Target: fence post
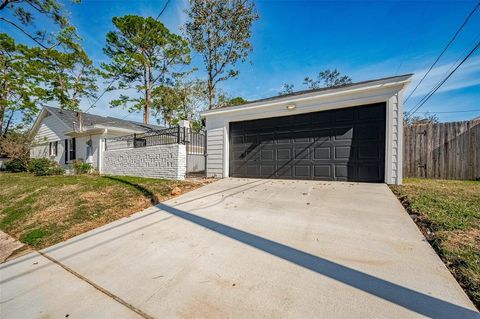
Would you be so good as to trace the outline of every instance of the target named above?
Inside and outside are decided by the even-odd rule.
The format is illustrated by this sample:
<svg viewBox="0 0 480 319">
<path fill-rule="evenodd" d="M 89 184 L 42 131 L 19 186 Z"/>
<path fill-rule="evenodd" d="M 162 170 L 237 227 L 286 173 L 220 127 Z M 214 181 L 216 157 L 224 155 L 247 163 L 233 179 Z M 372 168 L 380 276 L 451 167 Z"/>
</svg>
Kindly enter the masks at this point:
<svg viewBox="0 0 480 319">
<path fill-rule="evenodd" d="M 133 136 L 133 148 L 136 148 L 136 133 L 134 133 Z"/>
<path fill-rule="evenodd" d="M 180 144 L 180 126 L 177 126 L 177 144 Z"/>
</svg>

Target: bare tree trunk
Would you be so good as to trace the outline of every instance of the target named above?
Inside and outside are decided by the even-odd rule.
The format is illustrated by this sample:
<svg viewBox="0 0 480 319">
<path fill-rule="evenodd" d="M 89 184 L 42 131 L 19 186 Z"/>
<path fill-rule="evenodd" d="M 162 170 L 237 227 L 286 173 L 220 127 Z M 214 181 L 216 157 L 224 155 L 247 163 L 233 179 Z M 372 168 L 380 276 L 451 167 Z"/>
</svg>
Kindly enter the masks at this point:
<svg viewBox="0 0 480 319">
<path fill-rule="evenodd" d="M 8 101 L 8 84 L 6 80 L 5 81 L 3 85 L 3 90 L 0 100 L 0 135 L 3 135 L 3 123 L 6 110 Z"/>
<path fill-rule="evenodd" d="M 150 96 L 150 92 L 149 81 L 147 73 L 147 67 L 148 66 L 144 65 L 144 78 L 145 94 L 145 98 L 143 110 L 143 120 L 144 124 L 148 124 L 149 122 L 149 108 Z"/>
<path fill-rule="evenodd" d="M 15 112 L 13 111 L 15 110 L 12 110 L 5 127 L 3 131 L 3 134 L 0 133 L 0 136 L 4 135 L 3 136 L 7 135 L 12 120 Z M 1 133 L 1 129 L 0 131 Z"/>
<path fill-rule="evenodd" d="M 214 104 L 215 94 L 214 89 L 213 80 L 211 76 L 211 72 L 209 72 L 208 87 L 209 105 L 209 110 L 214 109 L 215 103 Z"/>
<path fill-rule="evenodd" d="M 2 96 L 2 102 L 1 100 L 2 105 L 0 107 L 0 136 L 3 135 L 3 123 L 5 112 L 5 107 L 3 105 L 4 101 Z"/>
<path fill-rule="evenodd" d="M 150 123 L 149 122 L 150 111 L 152 102 L 153 79 L 153 74 L 152 67 L 150 64 L 148 67 L 148 82 L 147 93 L 148 99 L 146 104 L 146 108 L 144 116 L 145 125 L 146 124 Z"/>
</svg>

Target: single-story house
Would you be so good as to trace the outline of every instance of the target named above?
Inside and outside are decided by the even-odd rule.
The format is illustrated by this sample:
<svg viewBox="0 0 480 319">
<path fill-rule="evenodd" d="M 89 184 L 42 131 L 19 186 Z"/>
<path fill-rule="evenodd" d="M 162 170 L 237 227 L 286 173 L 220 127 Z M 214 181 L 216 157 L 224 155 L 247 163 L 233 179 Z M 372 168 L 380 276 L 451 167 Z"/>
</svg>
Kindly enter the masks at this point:
<svg viewBox="0 0 480 319">
<path fill-rule="evenodd" d="M 243 105 L 222 108 L 205 111 L 201 115 L 205 120 L 207 135 L 207 161 L 206 166 L 207 176 L 226 177 L 301 179 L 371 182 L 382 182 L 390 184 L 402 184 L 403 92 L 411 80 L 411 74 L 360 82 L 336 87 L 309 90 L 253 101 Z"/>
<path fill-rule="evenodd" d="M 5 163 L 11 159 L 6 155 L 2 154 L 0 154 L 0 170 L 6 169 L 5 168 Z"/>
<path fill-rule="evenodd" d="M 92 164 L 93 168 L 100 169 L 103 159 L 102 152 L 106 149 L 103 145 L 105 138 L 115 137 L 138 133 L 143 133 L 154 130 L 164 128 L 159 126 L 141 123 L 110 117 L 106 117 L 47 106 L 42 109 L 33 126 L 30 133 L 34 136 L 34 145 L 31 149 L 30 154 L 31 158 L 40 158 L 44 157 L 52 159 L 64 166 L 68 165 L 71 161 L 78 159 Z"/>
</svg>

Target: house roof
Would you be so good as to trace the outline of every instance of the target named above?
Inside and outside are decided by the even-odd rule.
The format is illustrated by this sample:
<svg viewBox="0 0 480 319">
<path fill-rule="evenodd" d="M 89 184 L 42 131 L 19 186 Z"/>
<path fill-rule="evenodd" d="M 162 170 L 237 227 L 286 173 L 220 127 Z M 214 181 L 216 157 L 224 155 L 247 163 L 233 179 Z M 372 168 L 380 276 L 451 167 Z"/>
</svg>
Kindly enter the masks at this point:
<svg viewBox="0 0 480 319">
<path fill-rule="evenodd" d="M 377 87 L 392 84 L 409 82 L 413 74 L 406 74 L 402 75 L 381 78 L 358 82 L 332 87 L 327 87 L 316 89 L 303 90 L 287 94 L 265 98 L 254 100 L 242 105 L 232 106 L 227 106 L 216 109 L 206 111 L 201 114 L 203 116 L 215 113 L 220 113 L 227 112 L 231 110 L 239 110 L 245 108 L 260 106 L 271 103 L 289 102 L 304 97 L 326 95 L 332 93 L 340 93 L 346 91 L 363 88 Z"/>
<path fill-rule="evenodd" d="M 113 127 L 124 129 L 146 131 L 161 129 L 165 127 L 155 125 L 139 123 L 139 122 L 125 120 L 112 117 L 105 117 L 82 112 L 82 121 L 83 127 L 86 127 L 98 125 Z M 73 130 L 73 129 L 78 128 L 78 121 L 77 112 L 73 111 L 50 106 L 45 106 L 45 109 L 57 117 L 68 127 Z"/>
</svg>

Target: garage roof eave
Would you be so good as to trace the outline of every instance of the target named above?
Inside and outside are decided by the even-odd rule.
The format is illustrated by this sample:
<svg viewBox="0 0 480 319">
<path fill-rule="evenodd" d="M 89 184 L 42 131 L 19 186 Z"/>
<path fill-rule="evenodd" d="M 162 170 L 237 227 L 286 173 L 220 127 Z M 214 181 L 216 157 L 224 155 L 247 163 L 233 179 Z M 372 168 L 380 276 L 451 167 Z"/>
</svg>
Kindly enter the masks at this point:
<svg viewBox="0 0 480 319">
<path fill-rule="evenodd" d="M 205 111 L 201 113 L 201 117 L 203 118 L 210 115 L 242 111 L 254 108 L 271 106 L 281 104 L 290 103 L 322 97 L 346 94 L 358 92 L 359 93 L 369 90 L 399 86 L 403 88 L 411 82 L 412 74 L 406 74 L 404 75 L 396 76 L 354 83 L 337 87 L 316 89 L 312 90 L 307 90 L 296 92 L 290 94 L 262 99 L 236 106 L 226 107 Z"/>
</svg>

